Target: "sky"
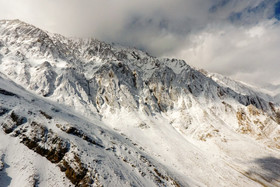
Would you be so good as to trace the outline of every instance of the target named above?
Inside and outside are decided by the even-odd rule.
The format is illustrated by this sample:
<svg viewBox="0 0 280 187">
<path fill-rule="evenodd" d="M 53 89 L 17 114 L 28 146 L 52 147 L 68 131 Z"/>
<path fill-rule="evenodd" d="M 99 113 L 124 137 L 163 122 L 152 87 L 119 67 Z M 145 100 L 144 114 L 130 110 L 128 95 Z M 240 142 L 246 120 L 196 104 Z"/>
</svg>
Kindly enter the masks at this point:
<svg viewBox="0 0 280 187">
<path fill-rule="evenodd" d="M 191 66 L 222 74 L 238 80 L 261 86 L 269 84 L 278 85 L 280 82 L 280 0 L 151 0 L 57 0 L 0 0 L 0 19 L 19 19 L 48 31 L 68 36 L 81 37 L 92 37 L 106 42 L 119 44 L 138 48 L 147 52 L 153 56 L 184 59 Z"/>
</svg>

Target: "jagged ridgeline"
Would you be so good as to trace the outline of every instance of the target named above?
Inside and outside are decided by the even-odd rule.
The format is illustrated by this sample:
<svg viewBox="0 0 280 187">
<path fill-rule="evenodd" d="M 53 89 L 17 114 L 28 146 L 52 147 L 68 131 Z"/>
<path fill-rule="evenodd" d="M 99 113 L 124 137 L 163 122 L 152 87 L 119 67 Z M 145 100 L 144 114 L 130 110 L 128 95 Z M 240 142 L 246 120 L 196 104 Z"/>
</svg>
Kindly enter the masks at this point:
<svg viewBox="0 0 280 187">
<path fill-rule="evenodd" d="M 1 20 L 0 25 L 0 120 L 4 138 L 19 142 L 18 146 L 27 150 L 24 154 L 33 159 L 35 152 L 40 159 L 46 159 L 50 167 L 56 167 L 66 179 L 56 177 L 53 184 L 84 186 L 104 185 L 135 186 L 215 186 L 219 184 L 223 186 L 232 186 L 279 185 L 280 171 L 270 170 L 253 159 L 262 160 L 271 154 L 275 159 L 263 160 L 269 162 L 276 159 L 277 167 L 280 147 L 280 128 L 279 95 L 270 95 L 252 87 L 219 75 L 196 69 L 190 66 L 183 60 L 153 57 L 143 51 L 114 44 L 109 44 L 93 39 L 68 38 L 57 34 L 53 34 L 17 20 Z M 48 180 L 35 164 L 34 169 L 29 170 L 31 174 L 25 177 L 30 183 L 43 184 Z M 2 150 L 9 145 L 4 144 L 0 149 L 3 153 L 3 163 L 9 158 L 9 154 Z M 4 171 L 9 174 L 9 168 Z M 11 179 L 10 184 L 15 185 Z M 205 172 L 207 177 L 202 177 Z"/>
<path fill-rule="evenodd" d="M 149 56 L 148 54 L 133 48 L 127 48 L 115 45 L 107 44 L 94 39 L 76 39 L 66 38 L 57 34 L 51 34 L 35 27 L 17 20 L 11 21 L 1 21 L 1 54 L 7 58 L 11 58 L 12 62 L 2 63 L 3 70 L 11 77 L 16 80 L 20 80 L 29 89 L 45 97 L 57 97 L 66 93 L 72 98 L 68 100 L 61 98 L 62 102 L 69 104 L 76 102 L 82 105 L 85 103 L 99 110 L 107 106 L 111 106 L 112 110 L 123 107 L 134 109 L 141 109 L 148 113 L 159 112 L 164 112 L 169 109 L 173 109 L 174 105 L 182 95 L 191 95 L 195 97 L 203 97 L 207 100 L 226 98 L 231 98 L 243 105 L 247 106 L 251 104 L 258 108 L 267 112 L 273 112 L 267 101 L 257 95 L 249 95 L 238 93 L 228 87 L 221 86 L 201 72 L 194 69 L 189 66 L 182 60 L 170 59 L 161 59 Z M 16 72 L 15 65 L 18 67 Z"/>
</svg>

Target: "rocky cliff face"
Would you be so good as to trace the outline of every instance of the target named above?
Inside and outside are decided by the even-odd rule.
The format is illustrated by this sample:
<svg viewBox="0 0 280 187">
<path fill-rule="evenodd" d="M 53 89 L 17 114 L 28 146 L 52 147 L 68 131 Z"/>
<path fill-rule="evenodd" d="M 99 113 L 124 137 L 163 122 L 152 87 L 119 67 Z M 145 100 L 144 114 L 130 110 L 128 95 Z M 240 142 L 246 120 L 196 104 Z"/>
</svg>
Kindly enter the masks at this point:
<svg viewBox="0 0 280 187">
<path fill-rule="evenodd" d="M 187 141 L 197 146 L 204 147 L 202 151 L 220 150 L 214 154 L 220 156 L 222 151 L 223 158 L 234 158 L 236 149 L 228 150 L 225 144 L 237 146 L 235 140 L 241 141 L 244 137 L 253 139 L 260 146 L 275 150 L 278 156 L 280 147 L 279 108 L 277 98 L 240 83 L 221 76 L 194 69 L 181 60 L 152 57 L 146 53 L 139 50 L 101 42 L 95 39 L 81 39 L 69 38 L 56 34 L 52 34 L 17 20 L 1 20 L 0 25 L 0 71 L 5 76 L 32 93 L 53 102 L 73 108 L 82 117 L 101 120 L 104 125 L 126 135 L 149 150 L 147 154 L 161 155 L 159 161 L 162 165 L 166 159 L 171 157 L 170 153 L 154 147 L 157 141 L 150 143 L 145 142 L 141 144 L 140 138 L 148 138 L 156 133 L 163 133 L 154 137 L 165 138 L 159 147 L 172 147 L 177 154 L 172 156 L 173 163 L 179 163 L 176 142 L 169 141 L 164 131 L 157 132 L 158 128 L 174 131 L 179 142 Z M 71 143 L 65 138 L 59 138 L 58 133 L 65 133 L 83 139 L 83 143 L 93 143 L 96 147 L 96 140 L 92 140 L 91 134 L 87 135 L 80 128 L 67 125 L 43 125 L 28 114 L 21 115 L 16 113 L 13 108 L 6 105 L 1 109 L 1 125 L 5 133 L 15 136 L 26 146 L 59 166 L 61 171 L 66 173 L 67 178 L 75 185 L 87 183 L 94 180 L 106 184 L 106 179 L 97 179 L 98 174 L 104 176 L 96 170 L 92 164 L 86 165 L 78 153 L 71 153 L 72 148 L 82 146 Z M 150 173 L 147 181 L 157 185 L 176 185 L 180 183 L 176 181 L 145 159 L 139 168 L 135 164 L 132 158 L 127 157 L 126 153 L 116 154 L 114 149 L 122 149 L 122 140 L 117 146 L 110 145 L 114 159 L 120 159 L 137 169 L 143 177 Z M 178 166 L 164 165 L 177 174 L 179 181 L 184 184 L 183 176 L 187 173 L 194 185 L 202 184 L 210 185 L 221 180 L 226 184 L 234 185 L 225 177 L 219 180 L 216 175 L 210 180 L 199 178 L 199 171 L 190 174 L 183 169 L 173 170 Z M 252 178 L 261 184 L 266 183 L 255 176 L 265 176 L 255 172 L 253 176 L 244 173 L 245 178 Z M 45 116 L 49 122 L 53 117 L 42 110 L 41 114 L 30 110 L 33 116 Z M 186 167 L 194 166 L 196 162 L 191 159 L 182 165 Z M 99 148 L 104 152 L 108 151 L 105 145 L 99 142 Z M 197 159 L 201 161 L 205 159 L 211 160 L 204 155 Z M 146 156 L 135 153 L 134 157 L 141 158 Z M 122 180 L 135 180 L 124 175 Z M 3 91 L 1 96 L 6 97 L 9 91 Z M 75 167 L 71 165 L 71 159 L 76 160 Z M 193 154 L 189 146 L 182 144 L 183 148 L 187 148 Z M 53 133 L 52 128 L 57 128 L 58 134 Z M 236 164 L 232 168 L 243 168 Z M 205 145 L 209 146 L 212 150 L 208 150 Z M 14 93 L 20 100 L 21 96 Z M 106 175 L 115 178 L 110 173 Z M 250 157 L 244 153 L 246 159 Z M 144 166 L 148 163 L 153 166 Z M 225 159 L 226 164 L 230 159 Z M 100 141 L 105 137 L 99 137 Z M 211 173 L 210 169 L 206 171 Z"/>
</svg>

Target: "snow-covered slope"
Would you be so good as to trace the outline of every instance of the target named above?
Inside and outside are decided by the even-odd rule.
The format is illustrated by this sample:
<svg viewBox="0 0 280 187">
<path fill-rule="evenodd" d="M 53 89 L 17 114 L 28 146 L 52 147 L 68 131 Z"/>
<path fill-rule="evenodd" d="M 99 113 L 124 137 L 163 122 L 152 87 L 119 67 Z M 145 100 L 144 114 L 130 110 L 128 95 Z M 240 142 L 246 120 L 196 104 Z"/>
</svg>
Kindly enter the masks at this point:
<svg viewBox="0 0 280 187">
<path fill-rule="evenodd" d="M 13 140 L 14 144 L 3 143 L 0 147 L 3 165 L 0 175 L 5 177 L 0 182 L 16 186 L 20 182 L 27 185 L 35 183 L 42 186 L 54 183 L 58 185 L 74 184 L 114 186 L 229 186 L 280 186 L 280 172 L 280 120 L 279 103 L 276 97 L 257 89 L 219 75 L 206 73 L 192 68 L 183 61 L 175 59 L 155 58 L 139 50 L 101 42 L 95 39 L 85 39 L 67 38 L 57 34 L 52 34 L 17 20 L 1 20 L 0 25 L 0 72 L 1 126 L 3 131 L 0 135 L 4 142 Z M 15 166 L 24 157 L 45 163 L 46 168 L 57 168 L 48 170 L 33 162 L 29 165 L 25 162 Z M 23 155 L 12 157 L 17 150 L 23 150 Z M 19 173 L 25 173 L 25 177 L 19 178 Z M 54 177 L 51 173 L 59 173 Z"/>
<path fill-rule="evenodd" d="M 233 90 L 238 93 L 246 95 L 255 95 L 260 97 L 266 100 L 267 101 L 275 103 L 277 105 L 279 105 L 280 103 L 279 97 L 280 93 L 280 86 L 272 86 L 274 85 L 265 86 L 261 88 L 242 82 L 233 80 L 229 78 L 219 74 L 215 73 L 209 73 L 205 71 L 203 71 L 205 75 L 209 77 L 221 85 L 231 88 Z"/>
<path fill-rule="evenodd" d="M 128 138 L 123 135 L 120 135 L 107 128 L 100 120 L 88 119 L 84 118 L 67 107 L 49 102 L 26 91 L 1 75 L 0 80 L 1 89 L 0 87 L 1 103 L 0 108 L 1 130 L 1 142 L 0 147 L 2 164 L 0 186 L 5 186 L 8 184 L 11 186 L 31 186 L 37 184 L 41 184 L 38 186 L 64 186 L 73 184 L 76 185 L 134 186 L 174 186 L 178 183 L 168 174 L 166 169 L 151 158 L 138 146 Z"/>
</svg>

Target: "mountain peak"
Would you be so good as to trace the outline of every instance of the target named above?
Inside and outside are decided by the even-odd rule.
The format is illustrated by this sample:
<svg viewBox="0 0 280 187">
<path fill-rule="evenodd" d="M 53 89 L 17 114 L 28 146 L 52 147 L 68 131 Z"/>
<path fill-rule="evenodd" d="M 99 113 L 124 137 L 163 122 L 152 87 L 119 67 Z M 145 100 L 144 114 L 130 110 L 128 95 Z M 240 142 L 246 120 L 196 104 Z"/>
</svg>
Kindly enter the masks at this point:
<svg viewBox="0 0 280 187">
<path fill-rule="evenodd" d="M 27 23 L 22 21 L 18 19 L 2 19 L 4 20 L 0 20 L 0 23 L 3 24 L 7 23 L 10 24 L 27 24 Z"/>
<path fill-rule="evenodd" d="M 8 30 L 8 29 L 12 30 L 16 30 L 27 29 L 27 28 L 32 29 L 41 30 L 42 32 L 42 30 L 38 28 L 33 25 L 29 24 L 18 19 L 14 19 L 12 20 L 0 20 L 0 27 L 1 29 L 5 29 Z"/>
</svg>

